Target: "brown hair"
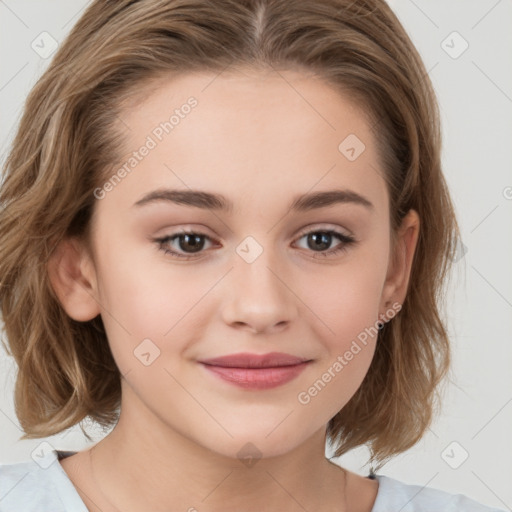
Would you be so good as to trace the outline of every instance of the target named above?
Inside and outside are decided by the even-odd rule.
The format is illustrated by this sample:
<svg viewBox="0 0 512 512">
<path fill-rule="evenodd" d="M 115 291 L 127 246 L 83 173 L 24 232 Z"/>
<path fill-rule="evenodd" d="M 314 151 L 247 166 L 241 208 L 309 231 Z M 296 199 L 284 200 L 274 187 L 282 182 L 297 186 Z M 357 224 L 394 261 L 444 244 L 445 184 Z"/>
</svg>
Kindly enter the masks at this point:
<svg viewBox="0 0 512 512">
<path fill-rule="evenodd" d="M 384 0 L 140 0 L 94 1 L 82 15 L 29 95 L 17 134 L 4 168 L 5 180 L 0 195 L 0 301 L 9 351 L 19 367 L 15 389 L 16 414 L 26 434 L 21 439 L 53 435 L 90 417 L 106 427 L 117 422 L 120 402 L 120 374 L 112 357 L 100 315 L 89 322 L 76 322 L 64 312 L 48 280 L 47 261 L 59 241 L 68 236 L 88 238 L 88 226 L 95 203 L 94 189 L 102 184 L 108 168 L 118 161 L 122 133 L 114 129 L 124 101 L 134 98 L 157 78 L 195 70 L 220 72 L 233 65 L 311 71 L 356 100 L 372 118 L 390 198 L 391 234 L 393 241 L 402 218 L 411 208 L 419 213 L 421 226 L 406 299 L 399 315 L 381 329 L 374 357 L 362 385 L 343 409 L 328 424 L 327 437 L 335 443 L 337 457 L 355 447 L 368 444 L 372 461 L 382 461 L 415 445 L 430 424 L 439 395 L 438 386 L 449 370 L 450 354 L 448 334 L 440 315 L 443 290 L 460 234 L 447 186 L 441 171 L 439 115 L 435 96 L 423 63 L 403 27 Z"/>
</svg>

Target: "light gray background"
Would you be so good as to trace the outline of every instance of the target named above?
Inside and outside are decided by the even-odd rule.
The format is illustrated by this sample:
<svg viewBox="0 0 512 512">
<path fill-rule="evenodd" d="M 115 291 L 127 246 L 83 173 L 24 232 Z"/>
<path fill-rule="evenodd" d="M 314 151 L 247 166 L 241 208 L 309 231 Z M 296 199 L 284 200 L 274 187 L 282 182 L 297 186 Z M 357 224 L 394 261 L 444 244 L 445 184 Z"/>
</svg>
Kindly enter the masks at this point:
<svg viewBox="0 0 512 512">
<path fill-rule="evenodd" d="M 382 468 L 380 473 L 408 482 L 465 494 L 483 503 L 512 511 L 512 376 L 512 265 L 512 180 L 510 147 L 512 140 L 512 59 L 512 0 L 395 0 L 390 2 L 422 55 L 437 92 L 441 108 L 444 139 L 443 162 L 461 225 L 464 243 L 450 289 L 448 318 L 454 349 L 453 384 L 447 386 L 442 413 L 420 443 Z M 58 43 L 67 34 L 88 2 L 81 0 L 38 1 L 34 0 L 0 0 L 0 157 L 3 162 L 27 94 L 49 62 L 30 47 L 46 30 Z M 14 412 L 12 398 L 15 367 L 6 354 L 0 353 L 0 461 L 4 463 L 26 460 L 43 440 L 19 441 L 21 431 Z M 88 445 L 79 428 L 45 439 L 59 449 L 80 450 Z M 363 465 L 369 452 L 362 447 L 341 458 L 340 464 L 365 476 L 369 469 Z M 103 435 L 96 429 L 96 441 Z"/>
</svg>

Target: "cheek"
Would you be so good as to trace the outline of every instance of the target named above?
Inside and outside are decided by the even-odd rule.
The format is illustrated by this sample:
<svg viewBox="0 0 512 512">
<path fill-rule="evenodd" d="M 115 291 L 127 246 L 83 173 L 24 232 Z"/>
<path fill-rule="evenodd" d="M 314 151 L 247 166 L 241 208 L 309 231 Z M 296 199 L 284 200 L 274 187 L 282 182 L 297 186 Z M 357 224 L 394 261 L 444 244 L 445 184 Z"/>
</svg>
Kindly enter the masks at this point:
<svg viewBox="0 0 512 512">
<path fill-rule="evenodd" d="M 385 278 L 385 263 L 370 254 L 367 258 L 362 253 L 346 261 L 338 266 L 333 266 L 330 271 L 302 277 L 301 292 L 300 296 L 307 297 L 307 305 L 316 318 L 316 323 L 320 326 L 317 335 L 322 339 L 333 349 L 343 349 L 347 342 L 356 337 L 367 328 L 374 326 L 378 318 L 381 295 Z"/>
<path fill-rule="evenodd" d="M 340 411 L 353 396 L 365 378 L 373 358 L 378 337 L 377 322 L 381 283 L 379 272 L 374 268 L 372 272 L 355 266 L 350 268 L 350 272 L 338 272 L 336 284 L 332 280 L 326 280 L 322 293 L 313 294 L 312 308 L 321 321 L 317 321 L 316 339 L 323 344 L 324 357 L 320 358 L 297 395 L 297 402 L 307 418 L 322 418 L 327 421 Z"/>
<path fill-rule="evenodd" d="M 366 374 L 373 358 L 378 335 L 377 325 L 381 295 L 387 268 L 387 253 L 377 249 L 387 242 L 376 240 L 374 246 L 359 252 L 355 256 L 348 258 L 338 266 L 333 266 L 330 272 L 320 273 L 316 276 L 302 277 L 302 293 L 309 298 L 308 307 L 314 314 L 315 322 L 310 321 L 310 325 L 315 325 L 315 337 L 322 343 L 325 357 L 320 360 L 311 380 L 311 394 L 305 389 L 305 401 L 314 399 L 311 409 L 315 412 L 327 407 L 333 415 L 340 410 L 358 389 Z"/>
<path fill-rule="evenodd" d="M 99 299 L 102 310 L 102 318 L 116 363 L 123 373 L 140 364 L 139 352 L 145 353 L 149 352 L 152 357 L 159 352 L 168 359 L 181 352 L 188 341 L 186 337 L 181 335 L 185 326 L 189 330 L 188 336 L 193 338 L 205 323 L 197 318 L 202 313 L 204 318 L 204 307 L 201 300 L 219 277 L 213 276 L 199 276 L 192 270 L 186 270 L 186 266 L 166 265 L 164 260 L 153 253 L 151 257 L 152 264 L 148 264 L 149 256 L 142 251 L 128 250 L 119 251 L 115 243 L 106 241 L 101 261 L 98 265 L 98 278 L 100 285 Z"/>
</svg>

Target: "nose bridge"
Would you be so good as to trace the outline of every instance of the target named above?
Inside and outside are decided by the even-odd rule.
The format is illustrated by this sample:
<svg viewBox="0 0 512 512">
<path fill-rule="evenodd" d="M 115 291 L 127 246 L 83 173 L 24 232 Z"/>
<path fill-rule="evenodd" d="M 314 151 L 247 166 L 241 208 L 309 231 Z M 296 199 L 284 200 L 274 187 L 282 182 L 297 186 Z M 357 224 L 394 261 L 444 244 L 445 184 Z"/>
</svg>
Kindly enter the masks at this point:
<svg viewBox="0 0 512 512">
<path fill-rule="evenodd" d="M 294 296 L 287 287 L 286 278 L 282 270 L 283 266 L 278 260 L 278 249 L 274 247 L 269 247 L 271 236 L 266 237 L 262 244 L 254 237 L 248 235 L 236 248 L 236 256 L 232 273 L 231 289 L 224 314 L 226 322 L 239 324 L 244 323 L 258 330 L 270 329 L 277 325 L 289 322 L 295 314 Z"/>
</svg>

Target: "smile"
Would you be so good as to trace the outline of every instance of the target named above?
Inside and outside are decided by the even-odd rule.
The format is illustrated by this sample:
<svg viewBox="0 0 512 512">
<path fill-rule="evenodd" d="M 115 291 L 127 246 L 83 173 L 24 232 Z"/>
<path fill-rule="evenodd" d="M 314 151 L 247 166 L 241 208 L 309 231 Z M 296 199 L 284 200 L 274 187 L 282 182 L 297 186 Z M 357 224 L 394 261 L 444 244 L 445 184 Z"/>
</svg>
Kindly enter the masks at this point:
<svg viewBox="0 0 512 512">
<path fill-rule="evenodd" d="M 243 353 L 200 361 L 203 367 L 209 372 L 226 381 L 243 388 L 260 390 L 273 388 L 284 384 L 296 378 L 306 367 L 312 361 L 287 354 L 273 353 L 262 355 Z"/>
</svg>

